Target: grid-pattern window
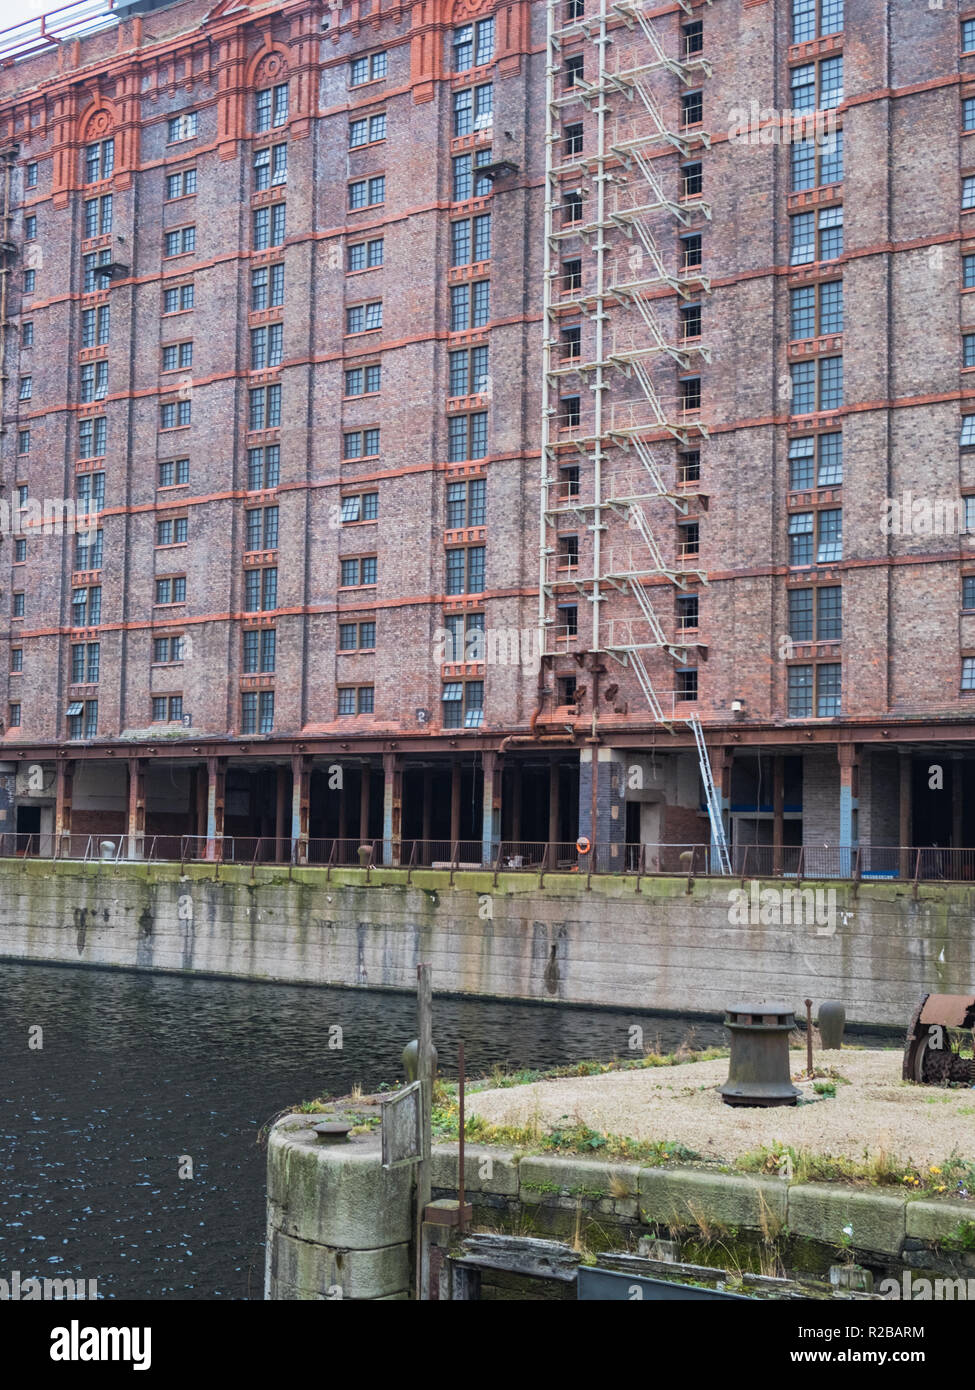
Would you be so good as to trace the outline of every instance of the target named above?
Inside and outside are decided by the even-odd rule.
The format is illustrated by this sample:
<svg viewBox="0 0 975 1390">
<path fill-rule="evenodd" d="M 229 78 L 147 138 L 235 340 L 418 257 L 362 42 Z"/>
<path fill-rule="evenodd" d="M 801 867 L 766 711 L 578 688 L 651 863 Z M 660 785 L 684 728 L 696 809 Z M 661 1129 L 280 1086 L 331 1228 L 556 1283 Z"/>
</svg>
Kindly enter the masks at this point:
<svg viewBox="0 0 975 1390">
<path fill-rule="evenodd" d="M 286 231 L 286 204 L 280 203 L 268 207 L 258 208 L 253 211 L 253 248 L 258 251 L 283 244 Z"/>
<path fill-rule="evenodd" d="M 381 328 L 383 323 L 382 300 L 348 307 L 346 311 L 346 334 L 354 334 Z"/>
<path fill-rule="evenodd" d="M 110 176 L 114 170 L 115 160 L 115 149 L 114 138 L 90 144 L 85 148 L 84 157 L 84 164 L 85 182 L 94 183 Z"/>
<path fill-rule="evenodd" d="M 170 546 L 176 544 L 185 544 L 188 538 L 188 519 L 185 517 L 164 519 L 157 522 L 156 545 L 161 546 Z"/>
<path fill-rule="evenodd" d="M 36 286 L 36 271 L 32 269 L 24 270 L 23 283 L 23 290 L 25 294 L 34 293 Z M 93 282 L 90 288 L 95 288 Z M 85 289 L 89 288 L 86 282 Z M 94 264 L 94 258 L 92 260 Z"/>
<path fill-rule="evenodd" d="M 351 272 L 382 266 L 384 261 L 384 240 L 381 236 L 367 241 L 354 243 L 347 247 L 347 269 Z"/>
<path fill-rule="evenodd" d="M 22 429 L 18 431 L 18 453 L 22 455 L 30 453 L 31 433 L 30 429 Z"/>
<path fill-rule="evenodd" d="M 100 272 L 100 268 L 108 265 L 111 260 L 111 251 L 107 247 L 97 252 L 86 253 L 82 258 L 83 278 L 83 292 L 90 293 L 103 287 L 106 282 L 104 277 Z M 33 276 L 34 272 L 25 272 L 25 281 L 28 276 Z M 33 286 L 33 278 L 29 287 Z"/>
<path fill-rule="evenodd" d="M 152 664 L 173 664 L 184 660 L 185 639 L 182 635 L 153 638 L 152 649 Z"/>
<path fill-rule="evenodd" d="M 191 340 L 178 343 L 164 345 L 162 352 L 162 368 L 164 372 L 191 367 L 193 358 L 193 345 Z"/>
<path fill-rule="evenodd" d="M 961 205 L 963 210 L 967 210 L 975 208 L 975 176 L 969 176 L 962 179 L 962 198 Z"/>
<path fill-rule="evenodd" d="M 448 483 L 446 498 L 446 528 L 453 529 L 470 526 L 483 526 L 486 521 L 486 479 L 474 479 Z"/>
<path fill-rule="evenodd" d="M 251 368 L 255 370 L 279 366 L 283 359 L 283 324 L 279 322 L 251 329 Z"/>
<path fill-rule="evenodd" d="M 283 143 L 270 147 L 266 147 L 255 152 L 253 164 L 254 170 L 254 191 L 264 191 L 274 186 L 285 184 L 287 180 L 287 145 Z"/>
<path fill-rule="evenodd" d="M 71 644 L 71 684 L 92 684 L 99 682 L 100 662 L 100 644 L 96 642 Z"/>
<path fill-rule="evenodd" d="M 788 591 L 789 635 L 794 641 L 804 642 L 813 640 L 814 628 L 814 608 L 813 603 L 814 591 L 810 588 Z"/>
<path fill-rule="evenodd" d="M 490 164 L 492 160 L 492 152 L 490 148 L 483 148 L 474 152 L 473 159 L 470 153 L 457 155 L 452 160 L 452 201 L 464 201 L 472 197 L 484 197 L 492 192 L 492 180 L 487 174 L 478 174 L 478 169 Z"/>
<path fill-rule="evenodd" d="M 489 259 L 491 252 L 491 214 L 481 214 L 473 218 L 451 222 L 451 266 L 464 265 Z"/>
<path fill-rule="evenodd" d="M 467 681 L 465 682 L 449 682 L 444 685 L 441 698 L 444 728 L 480 727 L 483 721 L 484 681 Z"/>
<path fill-rule="evenodd" d="M 839 356 L 819 359 L 819 410 L 837 410 L 843 403 L 843 359 Z"/>
<path fill-rule="evenodd" d="M 347 397 L 378 393 L 381 387 L 381 366 L 377 364 L 371 364 L 366 366 L 350 369 L 345 372 L 345 393 Z"/>
<path fill-rule="evenodd" d="M 354 119 L 349 125 L 348 143 L 352 148 L 384 140 L 386 136 L 387 117 L 385 113 L 378 113 L 366 117 Z"/>
<path fill-rule="evenodd" d="M 79 513 L 92 517 L 104 508 L 105 500 L 105 473 L 99 472 L 79 474 L 76 480 L 76 494 L 78 505 L 77 509 Z"/>
<path fill-rule="evenodd" d="M 25 167 L 25 174 L 24 179 L 26 189 L 36 188 L 38 185 L 38 164 L 32 160 Z"/>
<path fill-rule="evenodd" d="M 337 711 L 340 716 L 370 714 L 374 712 L 374 686 L 361 686 L 359 687 L 339 687 L 337 693 Z"/>
<path fill-rule="evenodd" d="M 160 408 L 160 429 L 166 429 L 183 427 L 191 425 L 192 403 L 189 399 L 164 403 Z"/>
<path fill-rule="evenodd" d="M 968 52 L 975 51 L 975 19 L 969 19 L 962 22 L 961 31 L 962 31 L 961 42 L 961 47 L 963 52 Z"/>
<path fill-rule="evenodd" d="M 975 657 L 967 656 L 962 659 L 961 682 L 960 688 L 962 692 L 970 692 L 975 691 Z M 972 44 L 975 45 L 975 39 Z"/>
<path fill-rule="evenodd" d="M 340 587 L 354 587 L 377 584 L 377 557 L 372 556 L 343 559 L 340 563 Z"/>
<path fill-rule="evenodd" d="M 109 194 L 84 201 L 84 234 L 86 238 L 90 238 L 101 235 L 107 235 L 112 231 L 113 213 L 113 196 Z"/>
<path fill-rule="evenodd" d="M 824 663 L 816 666 L 816 715 L 821 718 L 838 716 L 841 712 L 841 665 L 837 663 Z"/>
<path fill-rule="evenodd" d="M 450 331 L 455 332 L 486 325 L 490 316 L 490 280 L 450 286 Z"/>
<path fill-rule="evenodd" d="M 962 423 L 959 441 L 959 447 L 975 447 L 975 415 L 967 415 L 962 417 Z"/>
<path fill-rule="evenodd" d="M 807 43 L 814 38 L 840 32 L 844 28 L 843 0 L 792 0 L 792 44 Z"/>
<path fill-rule="evenodd" d="M 789 564 L 793 567 L 809 566 L 813 561 L 814 523 L 814 512 L 791 513 L 788 523 L 789 547 Z"/>
<path fill-rule="evenodd" d="M 487 452 L 487 412 L 474 412 L 470 414 L 450 417 L 448 421 L 448 462 L 456 462 L 484 457 Z"/>
<path fill-rule="evenodd" d="M 67 708 L 68 739 L 94 738 L 97 734 L 98 712 L 98 700 L 89 700 L 84 702 L 78 701 L 70 703 Z"/>
<path fill-rule="evenodd" d="M 379 494 L 375 490 L 361 494 L 344 495 L 341 500 L 340 513 L 341 524 L 349 524 L 361 521 L 372 521 L 378 519 L 379 503 Z"/>
<path fill-rule="evenodd" d="M 819 334 L 834 334 L 841 333 L 844 327 L 843 312 L 843 281 L 832 281 L 819 286 Z"/>
<path fill-rule="evenodd" d="M 164 257 L 169 258 L 184 254 L 194 250 L 196 245 L 196 227 L 191 225 L 164 233 Z"/>
<path fill-rule="evenodd" d="M 79 422 L 79 457 L 83 459 L 93 457 L 101 457 L 106 453 L 107 441 L 107 421 L 106 417 L 85 418 Z"/>
<path fill-rule="evenodd" d="M 452 67 L 453 73 L 463 73 L 492 61 L 495 49 L 495 21 L 493 16 L 472 24 L 465 25 L 454 31 L 452 38 L 453 60 Z"/>
<path fill-rule="evenodd" d="M 151 722 L 173 722 L 183 720 L 182 695 L 151 696 Z"/>
<path fill-rule="evenodd" d="M 699 161 L 680 165 L 680 191 L 681 197 L 686 199 L 700 197 L 703 193 L 703 164 Z"/>
<path fill-rule="evenodd" d="M 380 430 L 377 426 L 363 430 L 350 431 L 345 433 L 343 439 L 343 455 L 345 459 L 354 459 L 377 456 L 380 451 Z"/>
<path fill-rule="evenodd" d="M 489 128 L 493 122 L 493 85 L 489 83 L 453 93 L 453 136 L 458 137 L 468 135 L 474 131 Z"/>
<path fill-rule="evenodd" d="M 280 445 L 270 445 L 248 449 L 248 490 L 254 491 L 277 487 L 280 480 Z"/>
<path fill-rule="evenodd" d="M 794 718 L 811 717 L 813 708 L 813 665 L 793 665 L 788 668 L 788 716 Z"/>
<path fill-rule="evenodd" d="M 272 307 L 278 307 L 284 304 L 284 263 L 280 263 L 255 269 L 251 272 L 251 309 L 257 311 Z"/>
<path fill-rule="evenodd" d="M 281 384 L 275 384 L 251 389 L 248 394 L 249 401 L 248 429 L 255 430 L 278 428 L 281 423 Z"/>
<path fill-rule="evenodd" d="M 194 167 L 172 173 L 166 176 L 166 200 L 170 201 L 195 194 L 197 190 L 197 171 Z"/>
<path fill-rule="evenodd" d="M 481 661 L 485 659 L 485 615 L 482 613 L 448 614 L 444 620 L 444 627 L 449 638 L 449 645 L 444 654 L 444 659 L 448 661 Z"/>
<path fill-rule="evenodd" d="M 274 673 L 276 664 L 276 629 L 272 628 L 246 629 L 243 634 L 242 669 L 245 674 Z"/>
<path fill-rule="evenodd" d="M 839 431 L 793 439 L 789 447 L 790 479 L 789 485 L 792 490 L 803 490 L 815 487 L 837 486 L 842 483 L 843 468 L 842 445 L 842 435 Z"/>
<path fill-rule="evenodd" d="M 795 415 L 838 409 L 843 403 L 843 359 L 839 356 L 807 362 L 792 363 L 790 369 L 792 390 L 791 413 Z"/>
<path fill-rule="evenodd" d="M 842 636 L 842 587 L 833 585 L 820 587 L 816 591 L 816 637 L 818 641 L 839 640 Z"/>
<path fill-rule="evenodd" d="M 275 505 L 262 508 L 252 508 L 245 513 L 245 548 L 248 552 L 274 549 L 278 546 L 279 524 L 279 508 Z"/>
<path fill-rule="evenodd" d="M 19 400 L 23 401 L 30 400 L 32 396 L 32 375 L 26 375 L 19 378 L 19 389 L 18 394 Z"/>
<path fill-rule="evenodd" d="M 966 368 L 975 366 L 975 333 L 967 333 L 963 335 L 963 364 Z"/>
<path fill-rule="evenodd" d="M 98 307 L 83 310 L 81 317 L 81 344 L 84 349 L 98 345 L 106 345 L 110 338 L 110 306 L 106 304 Z"/>
<path fill-rule="evenodd" d="M 157 578 L 155 585 L 155 604 L 160 605 L 183 603 L 186 599 L 186 576 L 169 576 L 164 578 Z"/>
<path fill-rule="evenodd" d="M 962 581 L 962 608 L 966 610 L 975 610 L 975 575 L 965 575 Z"/>
<path fill-rule="evenodd" d="M 816 563 L 832 563 L 842 559 L 842 512 L 839 508 L 823 510 L 818 513 Z"/>
<path fill-rule="evenodd" d="M 791 393 L 791 414 L 796 415 L 810 413 L 816 410 L 816 362 L 795 362 L 790 365 Z"/>
<path fill-rule="evenodd" d="M 832 259 L 842 255 L 844 247 L 843 222 L 843 207 L 830 206 L 820 210 L 818 216 L 819 253 L 818 259 L 824 261 Z"/>
<path fill-rule="evenodd" d="M 485 587 L 485 546 L 471 546 L 464 548 L 450 549 L 446 550 L 446 593 L 450 595 L 483 592 Z"/>
<path fill-rule="evenodd" d="M 277 605 L 278 577 L 277 566 L 248 569 L 244 571 L 244 611 L 251 612 L 273 610 Z"/>
<path fill-rule="evenodd" d="M 185 113 L 181 115 L 169 118 L 167 122 L 167 143 L 173 143 L 197 137 L 198 129 L 198 113 L 194 111 Z"/>
<path fill-rule="evenodd" d="M 263 133 L 283 125 L 287 122 L 289 106 L 289 91 L 287 82 L 255 93 L 255 116 L 254 127 L 255 133 Z"/>
<path fill-rule="evenodd" d="M 376 643 L 376 624 L 374 620 L 359 622 L 343 623 L 339 625 L 339 638 L 338 649 L 342 651 L 363 650 L 374 650 Z"/>
<path fill-rule="evenodd" d="M 349 85 L 355 86 L 387 76 L 388 66 L 387 53 L 382 51 L 354 59 L 350 65 Z"/>
<path fill-rule="evenodd" d="M 703 103 L 704 99 L 702 89 L 681 95 L 681 124 L 684 128 L 700 124 L 703 120 Z"/>
<path fill-rule="evenodd" d="M 189 484 L 189 458 L 183 458 L 174 460 L 167 460 L 160 463 L 158 469 L 158 487 L 166 487 Z"/>
<path fill-rule="evenodd" d="M 103 562 L 103 533 L 100 529 L 93 533 L 89 529 L 75 534 L 75 545 L 74 566 L 76 571 L 101 569 Z"/>
<path fill-rule="evenodd" d="M 72 590 L 72 625 L 76 627 L 95 626 L 101 622 L 101 602 L 102 592 L 100 584 Z"/>
<path fill-rule="evenodd" d="M 168 314 L 185 311 L 194 308 L 194 284 L 190 282 L 179 286 L 165 289 L 163 295 L 163 313 Z M 108 306 L 104 306 L 107 313 Z"/>
<path fill-rule="evenodd" d="M 256 692 L 242 692 L 241 697 L 241 733 L 245 735 L 250 734 L 265 734 L 273 732 L 274 716 L 274 691 L 267 690 Z"/>
<path fill-rule="evenodd" d="M 351 182 L 348 187 L 348 206 L 350 210 L 354 210 L 381 204 L 385 201 L 385 175 L 379 175 L 368 178 Z"/>
<path fill-rule="evenodd" d="M 472 348 L 456 350 L 448 353 L 449 381 L 449 396 L 454 397 L 482 392 L 486 389 L 488 382 L 488 345 L 481 345 Z"/>
</svg>

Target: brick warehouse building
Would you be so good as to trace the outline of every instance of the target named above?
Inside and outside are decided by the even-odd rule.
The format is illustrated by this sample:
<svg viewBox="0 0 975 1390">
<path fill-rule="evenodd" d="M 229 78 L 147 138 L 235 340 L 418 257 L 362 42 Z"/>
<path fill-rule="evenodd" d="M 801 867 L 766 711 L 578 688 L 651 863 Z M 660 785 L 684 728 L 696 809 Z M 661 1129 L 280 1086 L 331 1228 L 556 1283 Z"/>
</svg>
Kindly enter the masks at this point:
<svg viewBox="0 0 975 1390">
<path fill-rule="evenodd" d="M 657 6 L 590 0 L 325 5 L 318 0 L 145 0 L 104 6 L 85 2 L 0 35 L 2 434 L 7 685 L 0 813 L 6 826 L 49 846 L 54 835 L 195 836 L 218 855 L 220 834 L 280 841 L 376 838 L 398 859 L 401 840 L 473 841 L 492 857 L 502 840 L 701 844 L 709 835 L 692 720 L 701 720 L 732 846 L 975 845 L 975 797 L 964 796 L 975 724 L 975 552 L 966 530 L 975 465 L 975 10 L 843 0 L 730 0 Z M 80 535 L 43 524 L 45 500 L 73 504 L 87 521 Z"/>
</svg>

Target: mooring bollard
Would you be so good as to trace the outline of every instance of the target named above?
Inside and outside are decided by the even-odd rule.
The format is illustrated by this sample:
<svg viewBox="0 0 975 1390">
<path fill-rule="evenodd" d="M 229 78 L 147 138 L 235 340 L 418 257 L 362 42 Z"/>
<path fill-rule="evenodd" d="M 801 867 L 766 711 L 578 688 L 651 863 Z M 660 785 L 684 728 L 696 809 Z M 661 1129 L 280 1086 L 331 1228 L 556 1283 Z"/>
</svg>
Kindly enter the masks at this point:
<svg viewBox="0 0 975 1390">
<path fill-rule="evenodd" d="M 841 1048 L 845 1022 L 845 1006 L 837 1001 L 825 1001 L 819 1005 L 817 1022 L 820 1034 L 822 1049 L 827 1050 L 837 1050 Z"/>
<path fill-rule="evenodd" d="M 789 1055 L 789 1034 L 795 1026 L 794 1010 L 783 1005 L 763 1003 L 742 1003 L 729 1008 L 725 1024 L 731 1034 L 731 1052 L 728 1081 L 719 1089 L 723 1100 L 728 1105 L 769 1106 L 794 1105 L 801 1094 L 791 1083 Z"/>
</svg>

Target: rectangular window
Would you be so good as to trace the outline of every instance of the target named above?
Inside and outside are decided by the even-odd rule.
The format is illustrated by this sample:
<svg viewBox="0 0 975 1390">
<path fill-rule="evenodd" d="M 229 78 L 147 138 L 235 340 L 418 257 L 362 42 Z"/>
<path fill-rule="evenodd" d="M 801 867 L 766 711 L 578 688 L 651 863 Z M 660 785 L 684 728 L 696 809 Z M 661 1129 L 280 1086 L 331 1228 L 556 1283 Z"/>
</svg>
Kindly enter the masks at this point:
<svg viewBox="0 0 975 1390">
<path fill-rule="evenodd" d="M 790 365 L 791 392 L 791 414 L 796 415 L 810 413 L 816 410 L 815 388 L 816 378 L 816 363 L 812 361 L 794 363 Z"/>
<path fill-rule="evenodd" d="M 819 252 L 818 259 L 823 261 L 833 259 L 843 254 L 844 245 L 843 224 L 843 208 L 832 206 L 820 210 L 818 217 L 819 243 Z"/>
<path fill-rule="evenodd" d="M 816 637 L 818 641 L 839 640 L 842 636 L 842 590 L 840 586 L 825 586 L 816 589 Z"/>
<path fill-rule="evenodd" d="M 962 22 L 962 32 L 961 47 L 963 52 L 968 52 L 975 51 L 975 19 L 970 19 Z"/>
<path fill-rule="evenodd" d="M 351 272 L 382 266 L 384 259 L 384 238 L 376 238 L 365 242 L 355 243 L 349 246 L 347 252 L 347 269 Z"/>
<path fill-rule="evenodd" d="M 830 563 L 842 560 L 842 509 L 830 509 L 818 512 L 818 537 L 816 563 Z"/>
<path fill-rule="evenodd" d="M 816 670 L 816 717 L 835 717 L 841 713 L 841 665 L 837 663 L 819 664 Z"/>
<path fill-rule="evenodd" d="M 963 335 L 963 364 L 966 368 L 975 366 L 975 333 L 967 333 Z"/>
<path fill-rule="evenodd" d="M 962 257 L 963 273 L 963 287 L 966 289 L 975 288 L 975 254 L 967 254 Z"/>
<path fill-rule="evenodd" d="M 251 274 L 251 308 L 256 311 L 284 305 L 284 263 L 253 270 Z"/>
<path fill-rule="evenodd" d="M 789 635 L 794 641 L 801 642 L 812 641 L 814 630 L 813 599 L 813 589 L 790 590 L 788 594 L 789 616 Z"/>
<path fill-rule="evenodd" d="M 681 123 L 684 128 L 701 124 L 703 120 L 703 91 L 699 90 L 681 95 Z"/>
<path fill-rule="evenodd" d="M 93 183 L 109 177 L 114 169 L 115 157 L 114 138 L 88 145 L 85 150 L 85 182 Z"/>
<path fill-rule="evenodd" d="M 382 301 L 376 301 L 371 303 L 348 307 L 346 311 L 346 333 L 352 334 L 375 330 L 382 327 Z"/>
<path fill-rule="evenodd" d="M 385 176 L 375 176 L 368 179 L 356 180 L 348 185 L 348 206 L 351 211 L 380 204 L 385 201 Z"/>
<path fill-rule="evenodd" d="M 487 450 L 487 412 L 476 412 L 472 414 L 448 417 L 448 462 L 456 462 L 485 457 Z"/>
<path fill-rule="evenodd" d="M 962 608 L 966 610 L 975 610 L 975 575 L 968 575 L 963 577 L 962 584 Z"/>
<path fill-rule="evenodd" d="M 160 429 L 169 429 L 188 426 L 191 422 L 191 401 L 187 400 L 165 403 L 160 408 Z"/>
<path fill-rule="evenodd" d="M 818 458 L 817 487 L 838 486 L 843 480 L 842 433 L 832 432 L 818 436 Z"/>
<path fill-rule="evenodd" d="M 790 265 L 796 265 L 808 263 L 815 261 L 815 214 L 810 212 L 796 214 L 790 220 Z"/>
<path fill-rule="evenodd" d="M 23 455 L 30 453 L 31 429 L 23 429 L 18 432 L 18 453 Z"/>
<path fill-rule="evenodd" d="M 839 409 L 843 403 L 843 360 L 841 356 L 819 359 L 819 409 L 824 411 Z"/>
<path fill-rule="evenodd" d="M 33 293 L 36 286 L 36 271 L 32 269 L 24 270 L 24 276 L 23 283 L 24 293 Z"/>
<path fill-rule="evenodd" d="M 486 479 L 475 479 L 469 481 L 449 483 L 447 487 L 446 508 L 446 525 L 449 530 L 469 526 L 484 526 L 486 519 Z"/>
<path fill-rule="evenodd" d="M 813 669 L 811 665 L 803 665 L 788 667 L 788 716 L 794 718 L 811 717 L 813 705 L 812 701 L 813 685 L 812 675 Z"/>
<path fill-rule="evenodd" d="M 701 233 L 694 233 L 680 237 L 681 257 L 681 270 L 685 272 L 701 268 L 703 264 L 703 239 Z M 573 287 L 581 289 L 581 271 L 578 285 Z"/>
<path fill-rule="evenodd" d="M 813 285 L 790 290 L 790 335 L 792 339 L 805 339 L 815 337 L 815 311 L 816 289 Z"/>
<path fill-rule="evenodd" d="M 22 592 L 14 592 L 12 595 L 12 616 L 15 618 L 21 618 L 25 616 L 25 594 Z"/>
<path fill-rule="evenodd" d="M 171 460 L 160 463 L 158 473 L 158 486 L 163 487 L 189 484 L 189 459 L 183 459 Z"/>
<path fill-rule="evenodd" d="M 166 200 L 170 201 L 195 194 L 197 190 L 197 171 L 195 167 L 166 175 Z"/>
<path fill-rule="evenodd" d="M 352 369 L 345 371 L 345 393 L 347 397 L 378 393 L 380 389 L 381 375 L 381 367 L 377 364 Z"/>
<path fill-rule="evenodd" d="M 173 143 L 193 138 L 198 134 L 198 114 L 196 111 L 169 118 L 167 124 L 167 143 Z"/>
<path fill-rule="evenodd" d="M 288 118 L 288 84 L 284 83 L 255 93 L 255 118 L 254 127 L 255 133 L 262 133 L 285 124 Z"/>
<path fill-rule="evenodd" d="M 363 494 L 347 495 L 342 497 L 340 511 L 340 519 L 343 524 L 348 524 L 361 521 L 370 521 L 378 518 L 378 492 L 370 492 Z"/>
<path fill-rule="evenodd" d="M 443 687 L 441 698 L 444 728 L 479 727 L 483 720 L 483 682 L 479 681 L 447 682 Z"/>
<path fill-rule="evenodd" d="M 25 166 L 25 187 L 29 189 L 36 188 L 38 184 L 38 164 L 32 161 Z"/>
<path fill-rule="evenodd" d="M 155 585 L 155 604 L 160 605 L 186 602 L 186 576 L 171 576 L 165 578 L 157 579 Z"/>
<path fill-rule="evenodd" d="M 452 160 L 452 200 L 456 202 L 466 201 L 472 197 L 484 197 L 492 192 L 492 180 L 486 175 L 477 173 L 478 169 L 492 162 L 492 152 L 490 148 L 483 148 L 474 152 L 473 157 L 468 153 L 455 156 Z"/>
<path fill-rule="evenodd" d="M 89 530 L 75 535 L 75 555 L 74 559 L 75 569 L 79 571 L 101 569 L 103 562 L 103 532 L 99 530 L 92 534 Z"/>
<path fill-rule="evenodd" d="M 104 508 L 105 496 L 105 476 L 103 472 L 79 474 L 76 481 L 77 502 L 85 504 L 77 509 L 91 518 Z"/>
<path fill-rule="evenodd" d="M 253 448 L 248 451 L 248 490 L 254 491 L 272 488 L 278 486 L 280 475 L 280 445 L 270 445 L 260 448 Z"/>
<path fill-rule="evenodd" d="M 790 514 L 788 522 L 789 548 L 789 566 L 794 567 L 803 567 L 813 564 L 814 513 L 810 512 Z"/>
<path fill-rule="evenodd" d="M 350 86 L 360 85 L 368 81 L 375 80 L 386 76 L 388 69 L 387 53 L 382 51 L 368 56 L 355 59 L 350 65 Z"/>
<path fill-rule="evenodd" d="M 23 401 L 30 400 L 32 396 L 32 376 L 28 375 L 20 378 L 19 383 L 19 400 Z"/>
<path fill-rule="evenodd" d="M 24 321 L 21 326 L 21 346 L 24 348 L 29 348 L 33 346 L 34 342 L 34 325 L 33 321 Z"/>
<path fill-rule="evenodd" d="M 253 431 L 280 427 L 281 420 L 281 387 L 279 383 L 270 386 L 254 388 L 249 391 L 249 405 L 248 428 Z"/>
<path fill-rule="evenodd" d="M 843 316 L 843 285 L 841 280 L 823 284 L 819 287 L 820 311 L 819 334 L 842 334 L 844 325 Z"/>
<path fill-rule="evenodd" d="M 107 419 L 102 417 L 84 419 L 79 422 L 79 457 L 83 459 L 91 457 L 101 457 L 106 453 L 107 443 Z"/>
<path fill-rule="evenodd" d="M 485 390 L 488 379 L 488 347 L 484 345 L 468 349 L 459 350 L 448 353 L 449 379 L 449 396 L 454 397 L 477 393 Z"/>
</svg>

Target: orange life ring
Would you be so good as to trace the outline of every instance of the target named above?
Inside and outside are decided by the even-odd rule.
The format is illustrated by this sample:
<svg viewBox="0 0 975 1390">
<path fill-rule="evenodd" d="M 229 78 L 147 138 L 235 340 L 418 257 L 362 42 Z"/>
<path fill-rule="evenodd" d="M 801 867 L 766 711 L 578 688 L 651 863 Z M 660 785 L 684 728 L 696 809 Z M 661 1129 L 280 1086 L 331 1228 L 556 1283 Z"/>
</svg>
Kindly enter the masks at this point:
<svg viewBox="0 0 975 1390">
<path fill-rule="evenodd" d="M 583 836 L 576 840 L 576 849 L 579 854 L 583 855 L 589 853 L 591 847 L 589 839 Z"/>
</svg>

